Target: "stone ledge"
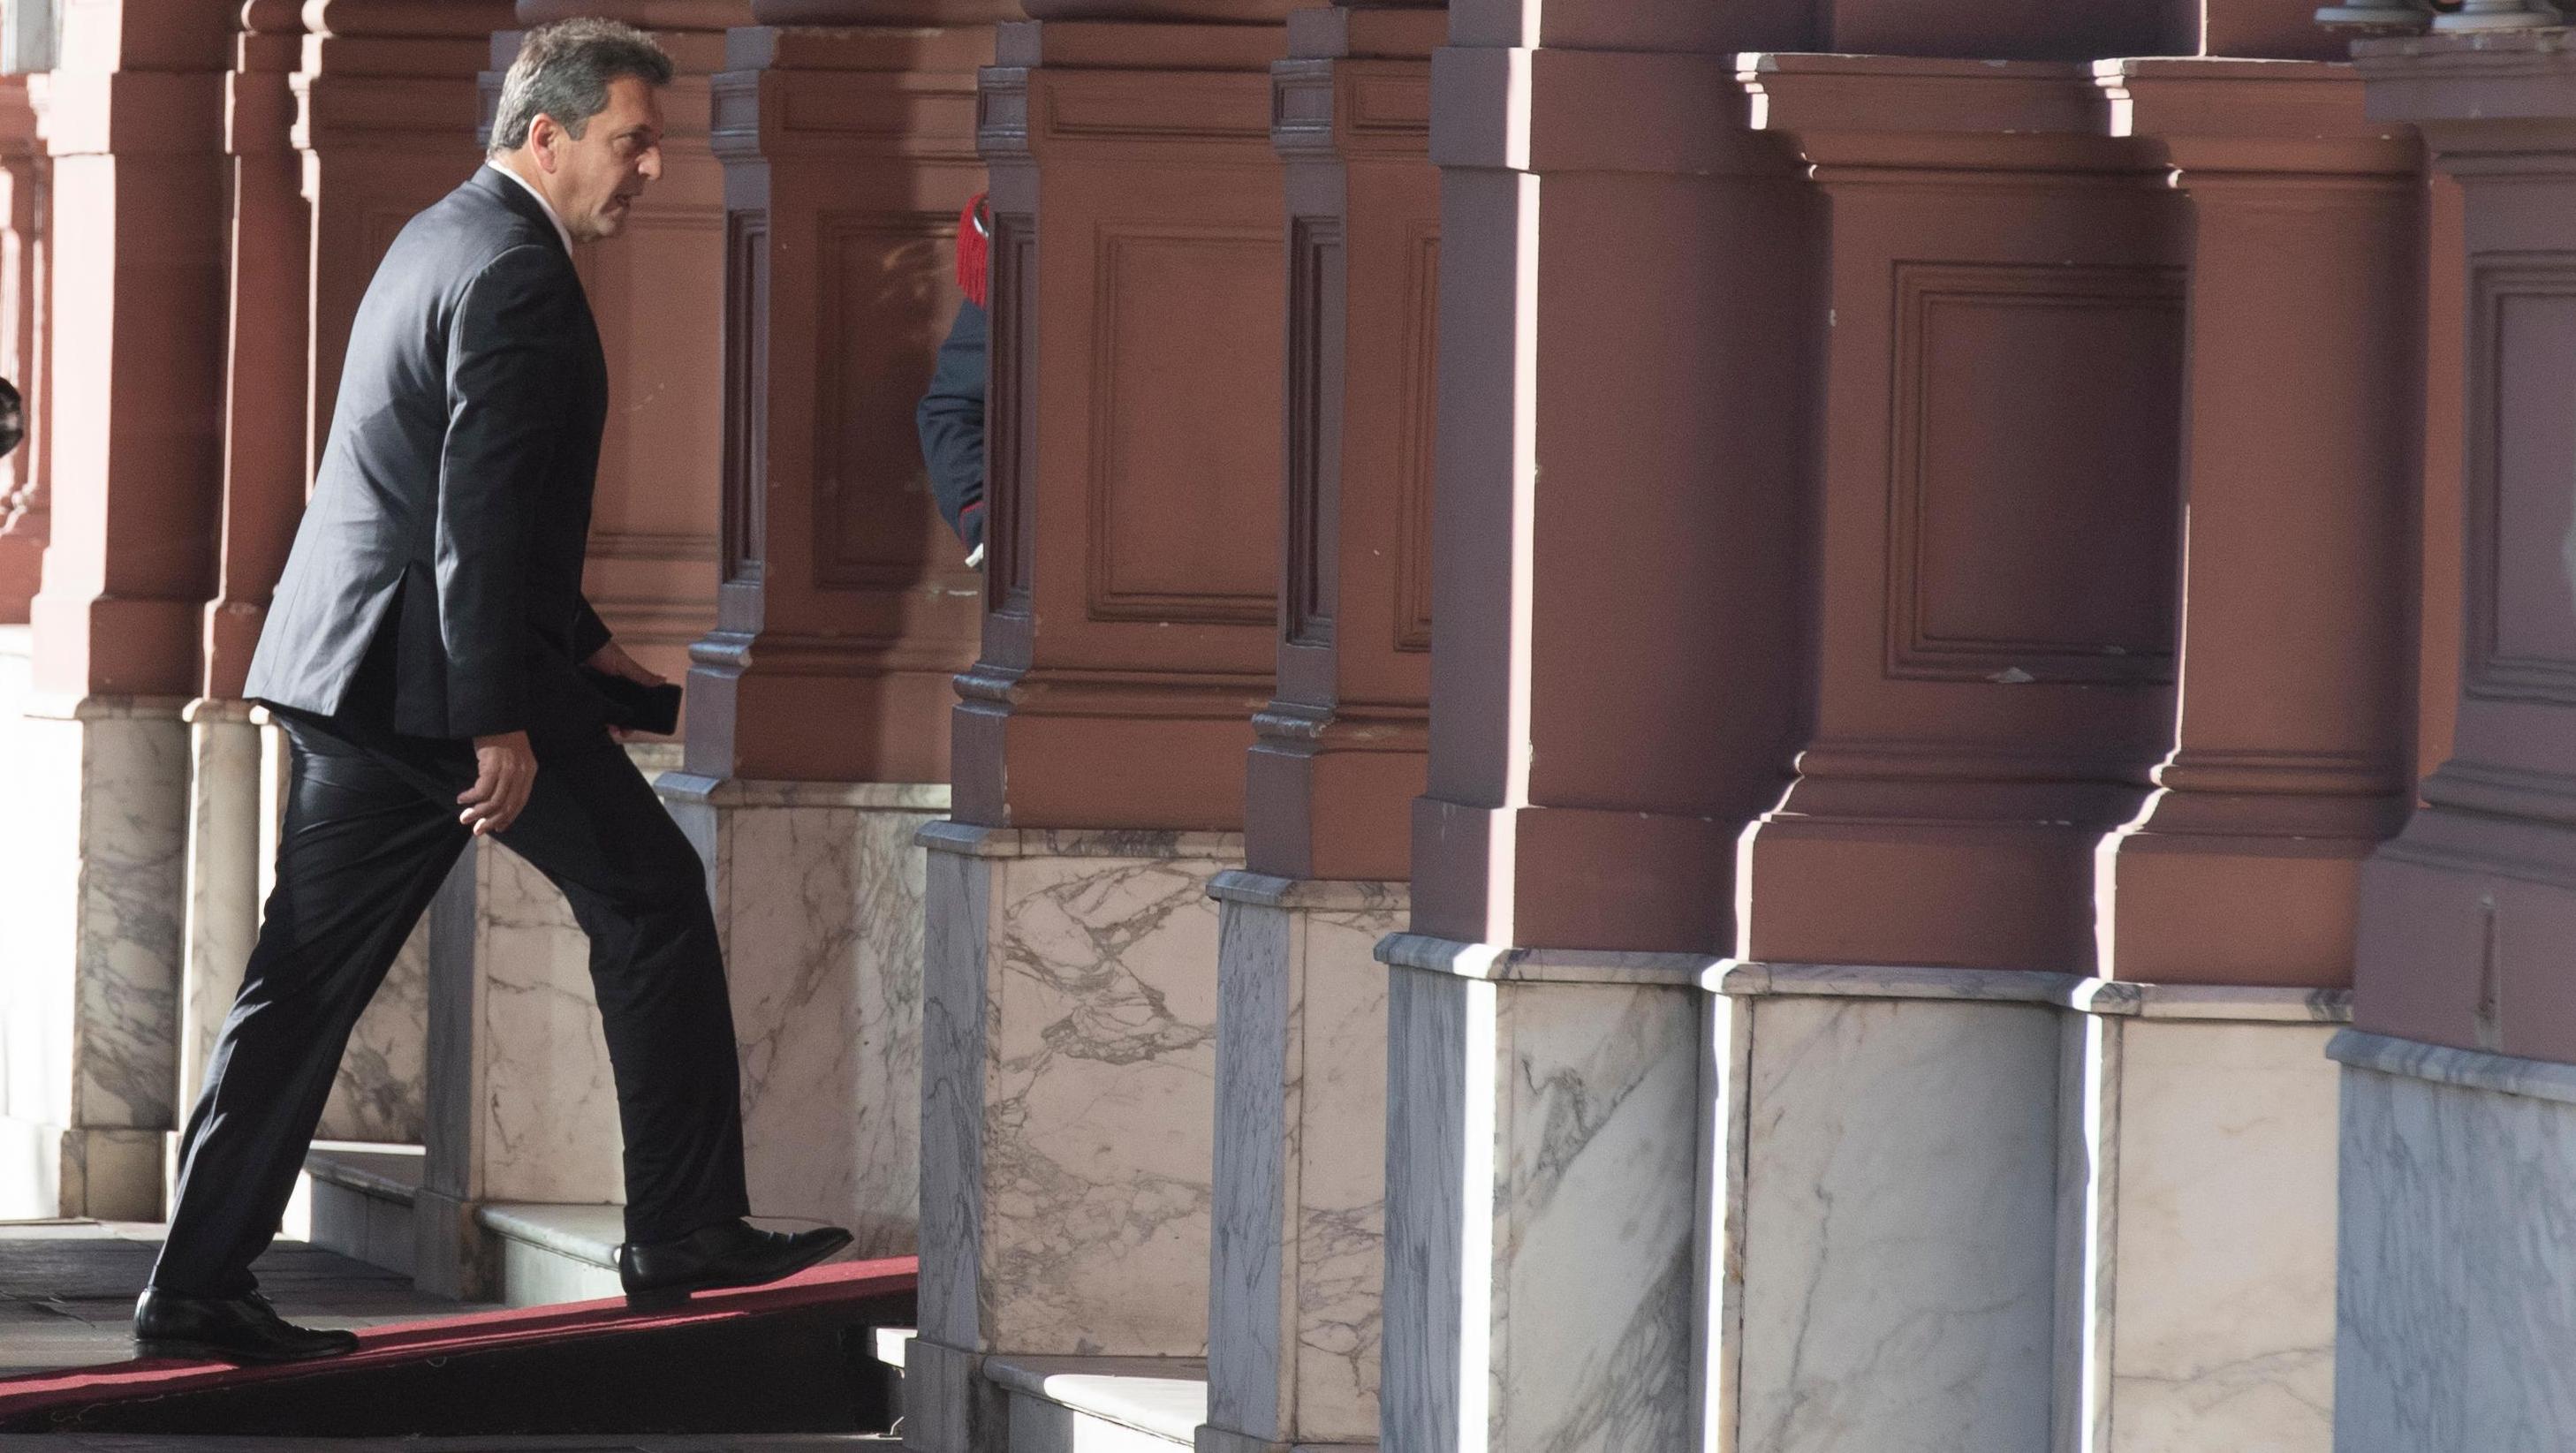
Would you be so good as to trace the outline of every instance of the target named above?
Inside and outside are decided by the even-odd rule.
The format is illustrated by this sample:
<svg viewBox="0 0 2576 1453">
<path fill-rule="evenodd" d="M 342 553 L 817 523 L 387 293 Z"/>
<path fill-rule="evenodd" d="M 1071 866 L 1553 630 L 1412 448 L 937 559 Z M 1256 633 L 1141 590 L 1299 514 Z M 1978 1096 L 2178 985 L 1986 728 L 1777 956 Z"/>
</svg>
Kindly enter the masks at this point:
<svg viewBox="0 0 2576 1453">
<path fill-rule="evenodd" d="M 407 1207 L 415 1202 L 423 1177 L 425 1157 L 420 1147 L 377 1147 L 348 1143 L 319 1142 L 308 1154 L 304 1168 L 313 1180 Z"/>
<path fill-rule="evenodd" d="M 1299 879 L 1241 870 L 1226 870 L 1209 881 L 1208 896 L 1219 900 L 1280 909 L 1326 912 L 1404 912 L 1409 906 L 1409 881 Z"/>
<path fill-rule="evenodd" d="M 1732 997 L 1834 997 L 2016 1003 L 2051 1006 L 2089 1014 L 2162 1020 L 2336 1024 L 2350 1021 L 2351 992 L 2347 989 L 2146 983 L 2038 971 L 1966 969 L 1929 966 L 1774 963 L 1727 960 L 1714 965 L 1703 978 L 1704 988 Z"/>
<path fill-rule="evenodd" d="M 914 841 L 932 851 L 987 858 L 1053 857 L 1119 857 L 1158 860 L 1202 859 L 1238 863 L 1244 854 L 1241 833 L 1152 829 L 1060 829 L 991 827 L 945 819 L 923 825 Z"/>
<path fill-rule="evenodd" d="M 2086 978 L 2072 992 L 2066 1006 L 2082 1012 L 2156 1019 L 2324 1024 L 2349 1023 L 2353 996 L 2349 989 L 2141 983 Z"/>
<path fill-rule="evenodd" d="M 1394 933 L 1379 941 L 1374 956 L 1387 965 L 1492 981 L 1585 983 L 1687 987 L 1702 985 L 1707 974 L 1727 961 L 1696 954 L 1528 948 L 1456 941 L 1421 934 Z"/>
<path fill-rule="evenodd" d="M 623 1207 L 611 1204 L 487 1203 L 476 1208 L 476 1221 L 495 1234 L 574 1260 L 613 1271 L 616 1265 L 616 1248 L 624 1240 Z"/>
<path fill-rule="evenodd" d="M 1951 1000 L 2062 1005 L 2084 981 L 2079 975 L 2019 970 L 1967 969 L 1932 966 L 1820 964 L 1722 960 L 1710 967 L 1701 983 L 1711 991 L 1733 997 L 1841 997 Z"/>
<path fill-rule="evenodd" d="M 2576 1065 L 2432 1044 L 2349 1028 L 2340 1031 L 2327 1043 L 2327 1056 L 2349 1068 L 2467 1088 L 2576 1105 Z"/>
<path fill-rule="evenodd" d="M 1199 1358 L 1009 1356 L 995 1353 L 983 1359 L 983 1377 L 1008 1393 L 1059 1407 L 1187 1448 L 1207 1414 L 1206 1364 Z"/>
<path fill-rule="evenodd" d="M 616 1205 L 580 1204 L 488 1203 L 475 1208 L 475 1220 L 496 1239 L 499 1299 L 515 1307 L 617 1297 L 624 1293 L 615 1266 L 617 1244 L 623 1240 L 623 1208 Z"/>
<path fill-rule="evenodd" d="M 674 765 L 654 779 L 655 790 L 667 801 L 722 807 L 784 808 L 830 808 L 895 812 L 914 811 L 944 813 L 950 808 L 950 787 L 943 783 L 826 782 L 736 779 L 690 773 Z"/>
</svg>

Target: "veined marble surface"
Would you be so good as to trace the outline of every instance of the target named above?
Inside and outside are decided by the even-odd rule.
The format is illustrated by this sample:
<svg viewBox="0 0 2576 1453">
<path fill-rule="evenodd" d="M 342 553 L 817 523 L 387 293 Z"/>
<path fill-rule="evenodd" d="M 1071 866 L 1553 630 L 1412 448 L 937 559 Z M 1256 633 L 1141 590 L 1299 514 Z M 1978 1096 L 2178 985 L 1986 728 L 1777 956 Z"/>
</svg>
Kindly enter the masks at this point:
<svg viewBox="0 0 2576 1453">
<path fill-rule="evenodd" d="M 1681 1446 L 1697 1429 L 1691 1373 L 1694 1234 L 1697 1222 L 1701 1007 L 1695 992 L 1663 987 L 1548 984 L 1504 987 L 1498 991 L 1503 1162 L 1494 1236 L 1497 1277 L 1508 1289 L 1496 1340 L 1507 1339 L 1495 1407 L 1496 1447 L 1524 1453 L 1560 1450 L 1594 1453 Z"/>
<path fill-rule="evenodd" d="M 1402 919 L 1408 898 L 1403 884 L 1296 885 L 1229 872 L 1210 891 L 1221 903 L 1217 1134 L 1207 1419 L 1217 1427 L 1269 1442 L 1364 1442 L 1377 1437 L 1385 1147 L 1386 973 L 1372 958 L 1373 945 Z"/>
<path fill-rule="evenodd" d="M 918 1414 L 907 1413 L 917 1435 L 928 1426 L 956 1430 L 955 1436 L 924 1444 L 943 1453 L 965 1453 L 964 1430 L 973 1419 L 968 1405 L 982 1382 L 965 1363 L 991 1346 L 981 1311 L 987 1090 L 993 1075 L 998 1001 L 986 992 L 994 875 L 984 860 L 934 849 L 927 853 L 922 1048 L 921 1192 L 919 1330 L 907 1361 L 936 1361 L 935 1382 Z"/>
<path fill-rule="evenodd" d="M 2342 1072 L 2337 1358 L 2334 1386 L 2337 1453 L 2451 1453 L 2455 1450 L 2558 1449 L 2576 1445 L 2576 1267 L 2576 1104 L 2354 1066 Z"/>
<path fill-rule="evenodd" d="M 2042 1004 L 1804 997 L 1754 999 L 1744 1100 L 1740 1382 L 1735 1446 L 1744 1453 L 1843 1453 L 1864 1449 L 1973 1449 L 1980 1453 L 2042 1453 L 2050 1447 L 2055 1280 L 2060 1011 Z"/>
<path fill-rule="evenodd" d="M 2086 1179 L 2063 1189 L 2092 1209 L 2091 1273 L 2069 1287 L 2085 1336 L 2068 1411 L 2102 1453 L 2182 1453 L 2205 1448 L 2263 1449 L 2268 1453 L 2329 1453 L 2333 1446 L 2336 1070 L 2323 1055 L 2328 1025 L 2121 1018 L 2103 1020 L 2085 1037 L 2086 1123 L 2073 1128 L 2095 1152 L 2076 1165 Z"/>
<path fill-rule="evenodd" d="M 425 1133 L 427 1093 L 426 1036 L 428 981 L 428 931 L 426 915 L 413 929 L 373 1000 L 357 1021 L 337 1071 L 318 1131 L 320 1138 L 411 1145 L 421 1144 Z"/>
<path fill-rule="evenodd" d="M 1391 983 L 1385 1397 L 1388 1447 L 1457 1447 L 1465 1429 L 1484 1428 L 1484 1447 L 1521 1453 L 1684 1447 L 1698 1430 L 1693 1312 L 1700 1169 L 1702 999 L 1694 987 L 1593 981 L 1519 982 L 1406 966 Z"/>
<path fill-rule="evenodd" d="M 588 969 L 588 943 L 563 896 L 536 869 L 495 841 L 474 842 L 473 962 L 480 982 L 475 1027 L 480 1037 L 475 1112 L 480 1118 L 481 1165 L 474 1181 L 481 1199 L 505 1202 L 623 1202 L 622 1144 L 613 1074 Z"/>
<path fill-rule="evenodd" d="M 930 848 L 930 994 L 925 1027 L 923 1336 L 953 1347 L 1031 1353 L 1199 1356 L 1205 1350 L 1215 1072 L 1217 913 L 1206 886 L 1229 862 L 1186 852 L 1205 844 L 1177 834 L 996 834 L 935 822 L 920 835 Z M 1160 843 L 1176 856 L 1118 856 L 1106 847 Z M 1031 851 L 1046 841 L 1083 848 L 1065 857 Z"/>
<path fill-rule="evenodd" d="M 921 1009 L 926 854 L 913 839 L 930 814 L 917 804 L 945 791 L 899 784 L 812 784 L 874 789 L 865 799 L 754 789 L 808 784 L 732 784 L 698 795 L 667 790 L 676 773 L 662 779 L 671 811 L 711 865 L 712 896 L 725 951 L 742 1066 L 747 1167 L 753 1204 L 760 1214 L 849 1225 L 864 1256 L 909 1255 L 918 1240 Z"/>
<path fill-rule="evenodd" d="M 0 1212 L 128 1217 L 157 1215 L 160 1200 L 157 1175 L 140 1184 L 125 1170 L 95 1178 L 81 1168 L 97 1131 L 116 1144 L 152 1144 L 174 1124 L 181 1035 L 179 992 L 184 951 L 184 865 L 189 797 L 188 733 L 177 700 L 92 698 L 75 703 L 34 703 L 10 725 L 10 759 L 23 785 L 7 842 L 0 932 L 11 970 L 0 978 L 0 1035 L 5 1035 L 7 1117 L 22 1124 L 15 1137 L 60 1158 L 48 1175 L 54 1206 L 7 1204 L 47 1198 L 39 1189 L 0 1198 Z"/>
</svg>

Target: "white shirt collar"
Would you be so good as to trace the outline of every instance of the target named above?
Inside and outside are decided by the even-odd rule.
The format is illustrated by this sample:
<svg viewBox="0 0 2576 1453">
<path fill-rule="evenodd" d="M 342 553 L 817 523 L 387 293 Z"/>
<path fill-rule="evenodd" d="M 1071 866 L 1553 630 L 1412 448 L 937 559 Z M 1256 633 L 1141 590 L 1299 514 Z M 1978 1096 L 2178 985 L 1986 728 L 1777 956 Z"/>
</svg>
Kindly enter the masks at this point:
<svg viewBox="0 0 2576 1453">
<path fill-rule="evenodd" d="M 496 161 L 487 161 L 486 165 L 525 191 L 536 200 L 561 240 L 568 256 L 572 247 L 572 239 L 556 211 L 539 190 L 513 169 Z"/>
</svg>

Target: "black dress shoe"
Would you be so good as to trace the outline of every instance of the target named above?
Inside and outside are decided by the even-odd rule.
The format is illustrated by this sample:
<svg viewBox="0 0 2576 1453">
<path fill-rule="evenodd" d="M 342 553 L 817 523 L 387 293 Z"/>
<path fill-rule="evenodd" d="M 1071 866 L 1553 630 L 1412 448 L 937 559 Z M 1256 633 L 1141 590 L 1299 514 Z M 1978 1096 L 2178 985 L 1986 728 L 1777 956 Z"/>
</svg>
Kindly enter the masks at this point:
<svg viewBox="0 0 2576 1453">
<path fill-rule="evenodd" d="M 242 1297 L 226 1299 L 191 1297 L 148 1286 L 137 1301 L 133 1330 L 139 1356 L 208 1358 L 240 1363 L 288 1362 L 343 1355 L 357 1350 L 357 1335 L 347 1331 L 300 1328 L 283 1320 L 263 1295 L 254 1292 Z"/>
<path fill-rule="evenodd" d="M 676 1305 L 694 1291 L 753 1286 L 775 1281 L 817 1264 L 852 1243 L 851 1232 L 834 1226 L 791 1233 L 763 1231 L 738 1220 L 713 1225 L 673 1241 L 619 1247 L 620 1280 L 632 1306 Z"/>
</svg>

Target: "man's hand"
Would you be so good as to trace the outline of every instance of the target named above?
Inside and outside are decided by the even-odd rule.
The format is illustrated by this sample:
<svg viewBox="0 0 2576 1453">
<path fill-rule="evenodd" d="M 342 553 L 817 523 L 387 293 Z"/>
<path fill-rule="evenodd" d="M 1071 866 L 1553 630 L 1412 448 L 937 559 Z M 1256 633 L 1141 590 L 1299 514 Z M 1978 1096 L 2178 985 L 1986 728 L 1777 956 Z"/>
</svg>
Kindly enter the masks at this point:
<svg viewBox="0 0 2576 1453">
<path fill-rule="evenodd" d="M 638 663 L 613 641 L 601 646 L 584 664 L 591 669 L 649 686 L 665 685 L 665 678 Z"/>
<path fill-rule="evenodd" d="M 477 779 L 457 800 L 463 809 L 459 819 L 478 838 L 507 830 L 529 799 L 537 763 L 526 731 L 476 737 Z"/>
<path fill-rule="evenodd" d="M 583 663 L 590 669 L 649 686 L 663 685 L 667 679 L 639 664 L 614 641 L 604 644 Z M 621 727 L 611 726 L 609 730 L 610 737 L 621 743 L 633 740 L 638 734 Z"/>
</svg>

